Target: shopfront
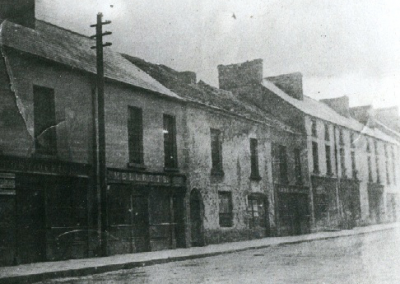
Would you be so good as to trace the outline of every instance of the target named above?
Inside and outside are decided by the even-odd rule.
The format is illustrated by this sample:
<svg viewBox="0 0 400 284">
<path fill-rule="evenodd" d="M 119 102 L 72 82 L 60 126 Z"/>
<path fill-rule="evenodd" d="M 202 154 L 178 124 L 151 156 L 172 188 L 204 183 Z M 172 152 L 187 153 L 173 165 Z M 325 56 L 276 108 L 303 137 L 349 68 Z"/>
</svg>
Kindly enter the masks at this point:
<svg viewBox="0 0 400 284">
<path fill-rule="evenodd" d="M 185 206 L 184 202 L 186 190 L 185 183 L 185 176 L 177 174 L 153 173 L 143 173 L 131 172 L 126 170 L 108 169 L 108 176 L 108 239 L 109 255 L 150 251 L 154 251 L 186 246 L 184 214 L 185 214 Z"/>
<path fill-rule="evenodd" d="M 380 184 L 376 183 L 368 183 L 368 197 L 369 207 L 370 221 L 375 224 L 384 222 L 384 205 L 383 196 L 384 186 Z"/>
<path fill-rule="evenodd" d="M 340 203 L 342 218 L 342 228 L 347 229 L 351 229 L 358 225 L 361 217 L 360 191 L 360 185 L 359 181 L 351 179 L 341 179 L 340 183 L 339 192 Z"/>
<path fill-rule="evenodd" d="M 312 176 L 311 179 L 313 191 L 314 214 L 315 222 L 315 228 L 317 231 L 326 230 L 335 230 L 339 228 L 341 223 L 340 213 L 339 211 L 337 194 L 338 188 L 337 179 L 333 178 L 326 177 Z"/>
<path fill-rule="evenodd" d="M 88 184 L 88 167 L 85 165 L 35 159 L 27 159 L 1 156 L 0 161 L 0 241 L 0 261 L 1 265 L 10 265 L 14 264 L 88 257 L 88 252 L 88 206 L 87 202 Z"/>
<path fill-rule="evenodd" d="M 309 188 L 307 187 L 290 185 L 276 185 L 277 218 L 278 232 L 279 236 L 295 235 L 306 234 L 310 232 L 310 223 L 311 219 L 309 207 L 310 202 L 309 195 Z"/>
</svg>

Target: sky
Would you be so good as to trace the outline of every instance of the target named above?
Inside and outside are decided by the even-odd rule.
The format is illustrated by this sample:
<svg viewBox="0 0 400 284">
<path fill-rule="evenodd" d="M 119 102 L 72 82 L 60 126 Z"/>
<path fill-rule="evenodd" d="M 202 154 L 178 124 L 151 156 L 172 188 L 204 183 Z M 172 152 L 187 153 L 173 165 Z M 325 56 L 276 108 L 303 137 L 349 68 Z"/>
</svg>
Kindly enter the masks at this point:
<svg viewBox="0 0 400 284">
<path fill-rule="evenodd" d="M 318 99 L 336 97 L 346 95 L 350 97 L 350 106 L 367 105 L 371 104 L 375 107 L 400 106 L 400 0 L 260 0 L 167 0 L 36 0 L 36 17 L 71 30 L 87 35 L 91 35 L 95 32 L 89 25 L 95 23 L 97 13 L 102 11 L 105 20 L 111 20 L 112 24 L 105 27 L 114 33 L 106 39 L 112 42 L 114 50 L 142 58 L 147 61 L 167 65 L 179 71 L 195 71 L 198 78 L 214 86 L 218 86 L 217 65 L 238 63 L 259 58 L 263 59 L 264 77 L 300 71 L 303 75 L 303 87 L 305 95 Z"/>
</svg>

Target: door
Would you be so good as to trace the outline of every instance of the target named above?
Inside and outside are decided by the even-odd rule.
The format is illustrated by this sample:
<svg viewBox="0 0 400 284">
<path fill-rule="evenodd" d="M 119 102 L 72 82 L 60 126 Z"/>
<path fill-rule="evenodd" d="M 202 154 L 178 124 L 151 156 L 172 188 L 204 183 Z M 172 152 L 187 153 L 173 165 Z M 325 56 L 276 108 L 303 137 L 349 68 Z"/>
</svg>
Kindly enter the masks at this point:
<svg viewBox="0 0 400 284">
<path fill-rule="evenodd" d="M 191 233 L 191 245 L 194 246 L 200 246 L 204 245 L 202 229 L 202 217 L 201 213 L 202 209 L 201 195 L 199 191 L 197 190 L 192 190 L 190 197 L 190 211 Z"/>
<path fill-rule="evenodd" d="M 18 218 L 18 245 L 19 259 L 21 263 L 26 263 L 37 262 L 46 260 L 46 227 L 44 194 L 44 190 L 33 183 L 31 185 L 27 185 L 17 190 Z"/>
<path fill-rule="evenodd" d="M 133 243 L 134 241 L 135 252 L 142 252 L 149 251 L 149 235 L 148 200 L 147 196 L 137 195 L 132 195 L 132 210 L 131 208 L 132 215 Z"/>
</svg>

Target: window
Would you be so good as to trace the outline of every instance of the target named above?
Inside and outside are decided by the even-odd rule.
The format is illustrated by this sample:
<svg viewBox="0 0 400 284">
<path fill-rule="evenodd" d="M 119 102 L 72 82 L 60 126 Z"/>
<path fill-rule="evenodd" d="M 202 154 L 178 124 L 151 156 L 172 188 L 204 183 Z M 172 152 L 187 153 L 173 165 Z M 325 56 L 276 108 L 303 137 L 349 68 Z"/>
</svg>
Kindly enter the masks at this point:
<svg viewBox="0 0 400 284">
<path fill-rule="evenodd" d="M 331 175 L 333 174 L 332 172 L 332 168 L 331 153 L 331 149 L 330 145 L 325 145 L 326 161 L 326 163 L 327 175 Z"/>
<path fill-rule="evenodd" d="M 340 157 L 341 173 L 341 177 L 346 177 L 346 173 L 345 158 L 345 152 L 344 148 L 340 148 Z"/>
<path fill-rule="evenodd" d="M 143 165 L 143 132 L 142 113 L 142 109 L 135 107 L 128 107 L 128 132 L 129 154 L 129 162 L 133 164 L 139 165 Z"/>
<path fill-rule="evenodd" d="M 280 177 L 280 181 L 283 185 L 284 184 L 288 182 L 288 173 L 287 158 L 286 147 L 282 145 L 279 146 L 279 151 Z"/>
<path fill-rule="evenodd" d="M 249 214 L 249 227 L 252 228 L 261 227 L 265 228 L 266 226 L 266 222 L 265 217 L 266 219 L 265 208 L 265 201 L 264 197 L 255 195 L 249 195 L 248 198 L 248 204 L 247 211 Z"/>
<path fill-rule="evenodd" d="M 392 162 L 393 178 L 393 182 L 396 186 L 396 171 L 395 156 L 395 150 L 393 146 L 392 149 Z"/>
<path fill-rule="evenodd" d="M 329 125 L 327 124 L 325 124 L 325 141 L 330 141 L 330 140 Z"/>
<path fill-rule="evenodd" d="M 374 143 L 375 155 L 375 161 L 377 177 L 377 183 L 380 183 L 380 173 L 379 160 L 379 156 L 377 142 Z"/>
<path fill-rule="evenodd" d="M 57 155 L 57 141 L 55 111 L 55 104 L 54 91 L 55 90 L 43 87 L 35 86 L 33 87 L 34 119 L 34 126 L 35 148 L 37 154 L 46 155 Z"/>
<path fill-rule="evenodd" d="M 316 142 L 312 142 L 312 146 L 313 160 L 313 172 L 315 173 L 319 173 L 319 165 L 318 148 L 318 143 Z"/>
<path fill-rule="evenodd" d="M 317 125 L 315 120 L 312 120 L 311 123 L 311 129 L 312 135 L 313 137 L 317 137 Z"/>
<path fill-rule="evenodd" d="M 370 141 L 368 139 L 366 143 L 368 144 L 366 145 L 367 147 L 366 149 L 367 153 L 371 153 Z"/>
<path fill-rule="evenodd" d="M 251 179 L 260 179 L 259 171 L 258 154 L 258 143 L 257 139 L 251 138 L 250 141 L 250 145 L 251 163 Z"/>
<path fill-rule="evenodd" d="M 296 148 L 297 149 L 294 149 L 295 168 L 296 182 L 299 184 L 303 183 L 302 182 L 302 176 L 301 159 L 301 154 L 300 149 Z"/>
<path fill-rule="evenodd" d="M 371 157 L 369 155 L 368 158 L 368 178 L 369 182 L 373 182 L 372 171 Z"/>
<path fill-rule="evenodd" d="M 344 145 L 344 136 L 343 129 L 339 129 L 339 143 L 340 145 Z"/>
<path fill-rule="evenodd" d="M 231 192 L 219 192 L 219 223 L 220 227 L 232 227 L 232 201 Z"/>
<path fill-rule="evenodd" d="M 384 146 L 385 157 L 385 161 L 386 177 L 386 181 L 388 185 L 390 185 L 390 181 L 389 164 L 389 157 L 388 152 L 387 145 Z"/>
<path fill-rule="evenodd" d="M 355 134 L 353 133 L 352 132 L 350 136 L 351 144 L 351 148 L 355 148 Z"/>
<path fill-rule="evenodd" d="M 352 172 L 352 176 L 355 180 L 357 177 L 357 172 L 356 165 L 355 152 L 353 151 L 351 151 L 351 158 Z"/>
<path fill-rule="evenodd" d="M 223 174 L 222 152 L 221 133 L 218 129 L 214 129 L 210 129 L 211 139 L 211 151 L 212 169 L 212 173 L 215 174 L 220 175 L 218 174 Z"/>
<path fill-rule="evenodd" d="M 175 117 L 168 115 L 164 114 L 163 124 L 164 142 L 165 167 L 166 168 L 177 168 L 177 161 L 176 138 L 176 134 Z"/>
</svg>

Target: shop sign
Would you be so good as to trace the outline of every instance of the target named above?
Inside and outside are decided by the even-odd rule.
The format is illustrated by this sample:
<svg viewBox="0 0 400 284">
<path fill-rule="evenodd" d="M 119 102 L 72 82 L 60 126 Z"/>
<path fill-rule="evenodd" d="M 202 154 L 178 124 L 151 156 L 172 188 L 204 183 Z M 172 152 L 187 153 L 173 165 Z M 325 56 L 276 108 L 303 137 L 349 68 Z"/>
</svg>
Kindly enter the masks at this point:
<svg viewBox="0 0 400 284">
<path fill-rule="evenodd" d="M 131 172 L 124 172 L 120 171 L 108 170 L 108 178 L 109 180 L 126 182 L 149 183 L 163 185 L 170 185 L 171 183 L 171 177 L 166 175 L 160 174 L 139 173 Z"/>
<path fill-rule="evenodd" d="M 289 186 L 280 186 L 278 189 L 279 192 L 282 193 L 296 193 L 307 194 L 309 193 L 308 188 L 301 187 Z"/>
<path fill-rule="evenodd" d="M 15 174 L 9 173 L 0 173 L 0 189 L 15 189 Z"/>
<path fill-rule="evenodd" d="M 82 175 L 87 176 L 87 169 L 86 165 L 80 164 L 65 163 L 54 161 L 45 160 L 41 161 L 39 160 L 22 158 L 12 157 L 0 157 L 0 170 L 15 172 L 31 173 L 50 174 L 63 175 L 80 176 Z"/>
</svg>

